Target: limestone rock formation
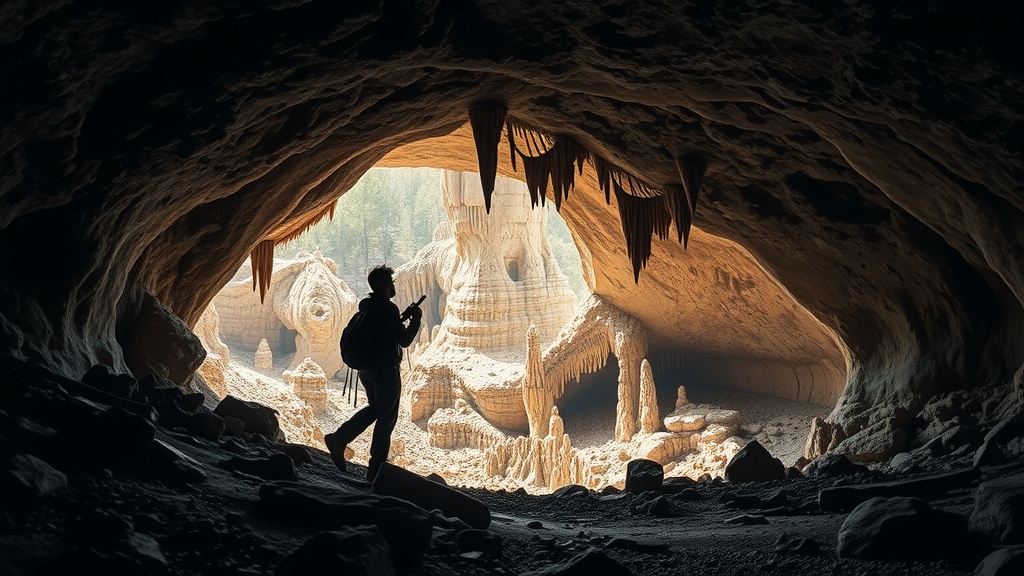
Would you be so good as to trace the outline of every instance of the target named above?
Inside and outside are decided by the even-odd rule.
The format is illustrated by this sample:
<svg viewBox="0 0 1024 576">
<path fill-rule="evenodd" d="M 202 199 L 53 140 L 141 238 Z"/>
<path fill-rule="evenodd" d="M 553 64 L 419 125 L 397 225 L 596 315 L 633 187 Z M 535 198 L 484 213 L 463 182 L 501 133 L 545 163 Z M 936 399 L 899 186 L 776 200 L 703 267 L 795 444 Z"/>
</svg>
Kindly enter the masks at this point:
<svg viewBox="0 0 1024 576">
<path fill-rule="evenodd" d="M 197 371 L 211 389 L 221 398 L 226 397 L 228 393 L 224 372 L 231 360 L 229 349 L 220 338 L 219 329 L 219 318 L 215 306 L 211 303 L 204 312 L 193 329 L 195 333 L 206 352 L 206 356 Z"/>
<path fill-rule="evenodd" d="M 640 395 L 640 413 L 639 417 L 640 421 L 640 432 L 646 434 L 654 433 L 660 429 L 661 423 L 658 410 L 658 406 L 656 392 L 653 375 L 651 371 L 650 363 L 645 358 L 641 364 Z"/>
<path fill-rule="evenodd" d="M 266 338 L 261 338 L 261 339 L 256 349 L 254 359 L 254 365 L 256 370 L 265 373 L 269 373 L 273 372 L 273 354 L 268 343 Z"/>
<path fill-rule="evenodd" d="M 412 261 L 395 269 L 397 302 L 413 301 L 425 293 L 423 333 L 433 333 L 428 345 L 417 356 L 417 366 L 405 381 L 413 396 L 413 420 L 426 419 L 438 408 L 450 405 L 452 388 L 466 394 L 486 418 L 500 428 L 527 430 L 527 415 L 523 402 L 524 363 L 527 358 L 527 332 L 532 326 L 538 346 L 547 346 L 573 314 L 574 296 L 551 253 L 546 236 L 546 211 L 532 208 L 525 186 L 508 178 L 497 178 L 489 215 L 486 210 L 477 174 L 444 172 L 441 190 L 450 221 L 439 228 L 434 242 L 422 249 Z M 546 436 L 548 412 L 541 405 L 535 427 Z"/>
<path fill-rule="evenodd" d="M 529 436 L 533 438 L 543 438 L 548 435 L 553 409 L 553 396 L 545 383 L 542 359 L 536 329 L 531 325 L 527 333 L 527 346 L 526 369 L 522 389 L 523 402 L 527 413 L 530 428 Z"/>
<path fill-rule="evenodd" d="M 296 395 L 308 404 L 314 413 L 325 412 L 327 404 L 327 377 L 321 367 L 307 356 L 293 371 L 286 370 L 283 374 L 283 381 L 292 386 Z"/>
<path fill-rule="evenodd" d="M 246 277 L 230 282 L 214 298 L 220 317 L 221 334 L 230 346 L 254 350 L 264 338 L 268 343 L 271 353 L 277 355 L 294 354 L 287 369 L 294 369 L 307 357 L 313 359 L 330 378 L 343 367 L 338 343 L 344 326 L 357 309 L 357 298 L 344 281 L 336 276 L 336 263 L 318 253 L 301 253 L 292 261 L 277 261 L 266 295 L 266 302 L 261 302 L 259 293 L 253 290 L 254 282 L 253 277 Z"/>
</svg>

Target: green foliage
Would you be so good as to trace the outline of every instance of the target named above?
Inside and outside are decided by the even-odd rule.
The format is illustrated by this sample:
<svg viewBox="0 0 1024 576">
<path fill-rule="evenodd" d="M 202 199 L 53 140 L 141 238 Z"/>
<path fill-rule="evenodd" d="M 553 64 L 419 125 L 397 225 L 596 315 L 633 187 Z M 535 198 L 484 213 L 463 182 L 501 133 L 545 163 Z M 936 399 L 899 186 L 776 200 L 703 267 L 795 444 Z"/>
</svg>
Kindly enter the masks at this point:
<svg viewBox="0 0 1024 576">
<path fill-rule="evenodd" d="M 276 255 L 281 258 L 293 258 L 297 253 L 318 251 L 338 264 L 338 274 L 357 295 L 367 292 L 365 277 L 371 267 L 385 263 L 395 268 L 413 258 L 418 250 L 432 241 L 435 227 L 447 218 L 441 196 L 441 171 L 436 169 L 372 168 L 340 199 L 333 219 L 323 221 L 292 242 L 276 248 Z M 589 292 L 583 279 L 579 255 L 565 222 L 549 206 L 548 235 L 554 257 L 578 298 Z"/>
</svg>

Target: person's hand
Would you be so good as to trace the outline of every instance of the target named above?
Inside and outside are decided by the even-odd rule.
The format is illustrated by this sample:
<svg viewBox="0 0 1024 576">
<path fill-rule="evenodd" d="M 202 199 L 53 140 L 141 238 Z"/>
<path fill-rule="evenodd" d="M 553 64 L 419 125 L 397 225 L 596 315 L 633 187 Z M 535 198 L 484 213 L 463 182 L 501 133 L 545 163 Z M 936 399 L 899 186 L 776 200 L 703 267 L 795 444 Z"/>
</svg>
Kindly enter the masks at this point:
<svg viewBox="0 0 1024 576">
<path fill-rule="evenodd" d="M 419 306 L 415 306 L 411 308 L 410 315 L 411 320 L 415 322 L 420 322 L 422 315 L 422 310 Z"/>
</svg>

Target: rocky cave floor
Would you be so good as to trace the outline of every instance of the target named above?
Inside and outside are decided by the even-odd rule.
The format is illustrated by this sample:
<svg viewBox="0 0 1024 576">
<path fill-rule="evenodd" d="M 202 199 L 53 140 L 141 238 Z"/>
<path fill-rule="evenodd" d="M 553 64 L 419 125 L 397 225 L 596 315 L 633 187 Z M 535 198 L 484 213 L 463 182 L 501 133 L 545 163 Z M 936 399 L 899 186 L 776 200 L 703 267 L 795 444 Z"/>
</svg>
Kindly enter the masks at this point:
<svg viewBox="0 0 1024 576">
<path fill-rule="evenodd" d="M 456 517 L 371 492 L 362 466 L 351 464 L 345 474 L 339 473 L 326 453 L 305 446 L 269 440 L 263 435 L 204 428 L 201 422 L 217 421 L 201 408 L 201 400 L 152 378 L 134 385 L 123 377 L 84 378 L 89 384 L 65 379 L 12 359 L 2 361 L 0 448 L 5 461 L 0 520 L 0 574 L 211 574 L 386 573 L 392 559 L 400 573 L 423 574 L 823 574 L 924 575 L 969 574 L 996 545 L 966 530 L 979 482 L 1024 472 L 1024 459 L 1018 456 L 995 466 L 972 468 L 972 453 L 937 456 L 920 467 L 923 475 L 955 471 L 925 485 L 904 484 L 899 492 L 924 497 L 934 509 L 952 513 L 959 531 L 908 525 L 896 539 L 905 538 L 906 557 L 886 562 L 839 558 L 836 541 L 849 512 L 821 510 L 819 492 L 841 486 L 904 481 L 919 475 L 892 476 L 878 470 L 822 469 L 816 477 L 797 475 L 781 480 L 733 484 L 719 480 L 701 482 L 673 479 L 657 490 L 600 494 L 572 486 L 545 496 L 467 489 L 460 490 L 487 506 L 492 520 L 486 530 L 473 529 Z M 334 540 L 316 535 L 335 530 Z M 410 484 L 410 500 L 419 498 Z"/>
</svg>

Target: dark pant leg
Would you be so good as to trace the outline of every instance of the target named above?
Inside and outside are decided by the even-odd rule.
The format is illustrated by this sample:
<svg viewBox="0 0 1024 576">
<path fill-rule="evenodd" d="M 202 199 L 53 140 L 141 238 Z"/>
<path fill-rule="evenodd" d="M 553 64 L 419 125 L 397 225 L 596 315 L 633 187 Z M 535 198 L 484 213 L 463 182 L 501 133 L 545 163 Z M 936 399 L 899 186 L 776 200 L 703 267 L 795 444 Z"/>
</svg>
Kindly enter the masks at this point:
<svg viewBox="0 0 1024 576">
<path fill-rule="evenodd" d="M 359 371 L 359 379 L 362 383 L 368 400 L 368 404 L 357 412 L 339 427 L 335 433 L 338 438 L 344 441 L 346 445 L 350 443 L 364 431 L 378 418 L 378 406 L 374 383 L 371 379 L 364 378 L 364 371 Z"/>
<path fill-rule="evenodd" d="M 383 463 L 387 461 L 390 449 L 391 435 L 397 421 L 401 388 L 400 371 L 398 366 L 366 371 L 368 378 L 372 380 L 377 409 L 376 423 L 374 427 L 371 443 L 367 475 L 368 479 L 372 480 Z"/>
</svg>

